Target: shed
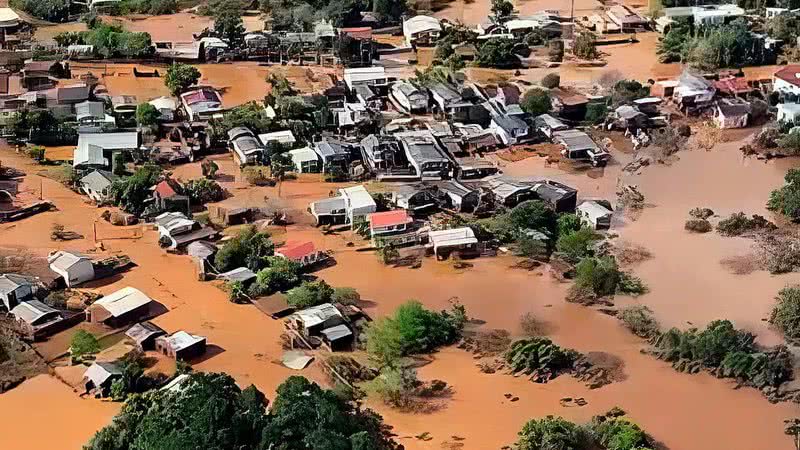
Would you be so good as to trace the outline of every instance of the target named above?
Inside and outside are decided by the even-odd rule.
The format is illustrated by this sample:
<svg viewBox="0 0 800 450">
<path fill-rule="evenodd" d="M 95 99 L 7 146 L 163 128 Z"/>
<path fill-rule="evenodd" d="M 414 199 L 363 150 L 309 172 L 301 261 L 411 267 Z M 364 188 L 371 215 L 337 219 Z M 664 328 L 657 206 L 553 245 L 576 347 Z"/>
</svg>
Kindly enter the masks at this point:
<svg viewBox="0 0 800 450">
<path fill-rule="evenodd" d="M 59 331 L 66 325 L 68 325 L 60 311 L 49 306 L 38 300 L 33 300 L 24 301 L 20 303 L 11 310 L 11 314 L 23 329 L 28 338 L 36 340 L 45 335 Z"/>
<path fill-rule="evenodd" d="M 742 99 L 733 97 L 734 98 L 720 98 L 715 105 L 714 121 L 719 128 L 743 128 L 747 126 L 750 112 L 750 104 L 746 101 Z"/>
<path fill-rule="evenodd" d="M 442 29 L 439 19 L 430 16 L 418 15 L 403 21 L 403 33 L 406 41 L 406 45 L 410 47 L 416 45 L 430 45 L 436 42 Z"/>
<path fill-rule="evenodd" d="M 487 181 L 486 185 L 493 195 L 497 202 L 507 207 L 513 207 L 526 200 L 533 198 L 535 194 L 530 186 L 523 183 L 515 182 L 515 181 L 496 178 Z"/>
<path fill-rule="evenodd" d="M 7 311 L 11 311 L 19 303 L 32 298 L 36 289 L 36 285 L 27 278 L 21 275 L 13 274 L 2 274 L 0 277 L 0 298 Z"/>
<path fill-rule="evenodd" d="M 344 323 L 344 319 L 341 313 L 333 304 L 326 303 L 299 311 L 298 311 L 289 316 L 288 320 L 294 322 L 301 327 L 304 332 L 309 335 L 316 334 L 324 329 L 333 327 Z"/>
<path fill-rule="evenodd" d="M 577 202 L 577 190 L 564 184 L 550 180 L 542 180 L 532 184 L 532 188 L 535 193 L 537 198 L 543 201 L 557 213 L 574 212 Z"/>
<path fill-rule="evenodd" d="M 109 171 L 101 170 L 94 170 L 82 178 L 81 178 L 79 183 L 83 192 L 96 202 L 101 202 L 105 200 L 109 194 L 110 187 L 120 178 Z"/>
<path fill-rule="evenodd" d="M 434 255 L 439 259 L 446 259 L 452 251 L 457 251 L 461 252 L 466 251 L 473 253 L 477 251 L 477 247 L 478 241 L 472 229 L 468 227 L 458 228 L 434 231 L 429 231 L 429 239 L 434 251 Z"/>
<path fill-rule="evenodd" d="M 238 282 L 243 284 L 247 284 L 255 280 L 257 275 L 253 271 L 248 268 L 244 267 L 240 267 L 230 271 L 218 274 L 217 279 L 223 280 L 229 282 Z"/>
<path fill-rule="evenodd" d="M 350 348 L 353 338 L 353 332 L 344 324 L 341 324 L 321 330 L 321 334 L 324 340 L 330 347 L 332 351 L 342 350 L 346 350 Z"/>
<path fill-rule="evenodd" d="M 93 101 L 85 101 L 75 105 L 76 117 L 79 122 L 100 121 L 105 120 L 105 106 L 103 102 Z"/>
<path fill-rule="evenodd" d="M 165 331 L 156 325 L 149 321 L 144 321 L 134 325 L 125 332 L 125 335 L 133 341 L 139 349 L 143 351 L 155 349 L 155 339 L 160 336 L 165 335 Z"/>
<path fill-rule="evenodd" d="M 77 253 L 66 251 L 58 251 L 48 256 L 48 261 L 50 269 L 62 277 L 66 286 L 70 288 L 92 280 L 95 278 L 94 266 L 91 259 L 86 256 Z"/>
<path fill-rule="evenodd" d="M 123 371 L 119 366 L 111 362 L 105 362 L 99 361 L 92 364 L 84 373 L 83 377 L 85 388 L 87 393 L 93 391 L 97 392 L 98 395 L 104 397 L 109 395 L 111 386 L 114 380 L 122 377 Z"/>
<path fill-rule="evenodd" d="M 88 322 L 103 323 L 113 328 L 129 323 L 137 321 L 145 317 L 149 314 L 149 308 L 153 300 L 149 297 L 137 289 L 132 287 L 125 287 L 98 300 L 86 309 L 86 319 Z"/>
<path fill-rule="evenodd" d="M 161 336 L 155 339 L 156 350 L 177 360 L 188 360 L 199 356 L 205 353 L 206 349 L 206 338 L 198 335 L 193 335 L 185 331 L 178 331 L 168 336 Z"/>
<path fill-rule="evenodd" d="M 319 157 L 315 151 L 308 147 L 303 147 L 303 148 L 291 150 L 288 152 L 293 162 L 295 169 L 298 173 L 317 173 L 321 171 Z"/>
<path fill-rule="evenodd" d="M 283 130 L 279 131 L 272 132 L 268 133 L 260 134 L 259 133 L 258 138 L 265 147 L 269 142 L 277 142 L 288 147 L 294 146 L 296 142 L 296 139 L 291 130 Z"/>
<path fill-rule="evenodd" d="M 210 242 L 202 241 L 197 241 L 189 244 L 186 249 L 188 255 L 201 260 L 204 261 L 208 260 L 214 256 L 217 250 L 216 246 Z"/>
<path fill-rule="evenodd" d="M 596 230 L 605 229 L 609 229 L 611 225 L 611 220 L 613 212 L 603 204 L 594 200 L 587 200 L 580 203 L 577 207 L 576 215 L 585 223 Z"/>
</svg>

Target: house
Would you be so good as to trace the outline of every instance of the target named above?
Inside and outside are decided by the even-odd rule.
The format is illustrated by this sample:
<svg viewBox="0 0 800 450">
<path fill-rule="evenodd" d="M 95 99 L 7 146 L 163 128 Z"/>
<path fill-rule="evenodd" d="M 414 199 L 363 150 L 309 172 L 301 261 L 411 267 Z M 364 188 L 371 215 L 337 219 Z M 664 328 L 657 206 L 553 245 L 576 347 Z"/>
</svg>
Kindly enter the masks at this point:
<svg viewBox="0 0 800 450">
<path fill-rule="evenodd" d="M 639 99 L 633 101 L 634 106 L 641 112 L 649 116 L 655 116 L 660 114 L 659 107 L 663 101 L 663 99 L 658 97 L 647 97 Z"/>
<path fill-rule="evenodd" d="M 253 271 L 248 268 L 244 267 L 240 267 L 229 271 L 217 274 L 216 278 L 230 283 L 240 283 L 246 286 L 247 285 L 255 280 L 257 276 Z"/>
<path fill-rule="evenodd" d="M 617 126 L 624 129 L 630 129 L 635 130 L 644 127 L 647 121 L 647 116 L 636 107 L 629 105 L 621 105 L 615 109 L 614 113 L 618 120 L 616 122 Z"/>
<path fill-rule="evenodd" d="M 299 311 L 298 311 L 288 317 L 287 321 L 293 325 L 306 336 L 312 336 L 319 335 L 322 330 L 334 327 L 345 323 L 344 318 L 339 310 L 333 304 L 326 303 Z"/>
<path fill-rule="evenodd" d="M 625 5 L 617 4 L 610 7 L 606 13 L 609 19 L 624 32 L 631 30 L 645 30 L 649 28 L 649 21 Z"/>
<path fill-rule="evenodd" d="M 430 16 L 418 15 L 403 21 L 403 34 L 405 38 L 406 45 L 413 48 L 417 46 L 435 46 L 442 28 L 439 19 Z"/>
<path fill-rule="evenodd" d="M 219 114 L 223 112 L 221 96 L 216 89 L 208 87 L 200 87 L 188 91 L 180 95 L 181 104 L 185 111 L 186 115 L 191 122 L 207 120 L 212 118 L 215 114 Z"/>
<path fill-rule="evenodd" d="M 53 88 L 57 84 L 57 79 L 54 75 L 62 68 L 60 61 L 52 60 L 38 61 L 30 60 L 25 62 L 20 72 L 21 78 L 21 86 L 28 91 L 33 91 Z"/>
<path fill-rule="evenodd" d="M 309 211 L 316 219 L 318 225 L 339 223 L 350 224 L 354 224 L 366 220 L 367 215 L 376 211 L 377 207 L 374 200 L 367 190 L 361 185 L 339 189 L 339 196 L 317 201 L 310 204 Z"/>
<path fill-rule="evenodd" d="M 165 335 L 165 331 L 156 325 L 149 321 L 144 321 L 134 325 L 125 332 L 125 335 L 134 342 L 137 348 L 142 351 L 152 350 L 155 349 L 155 342 L 156 338 Z"/>
<path fill-rule="evenodd" d="M 111 116 L 105 113 L 105 106 L 103 102 L 95 101 L 84 101 L 75 105 L 76 118 L 81 125 L 101 125 L 106 124 L 115 125 L 115 119 Z"/>
<path fill-rule="evenodd" d="M 795 64 L 791 64 L 782 67 L 782 68 L 773 74 L 773 86 L 774 90 L 784 94 L 793 94 L 796 96 L 800 95 L 800 65 Z"/>
<path fill-rule="evenodd" d="M 328 255 L 321 251 L 317 251 L 312 241 L 287 241 L 283 246 L 275 249 L 275 256 L 299 263 L 303 267 L 308 267 L 324 260 L 328 260 Z"/>
<path fill-rule="evenodd" d="M 138 105 L 137 98 L 132 95 L 119 95 L 111 97 L 112 110 L 119 116 L 126 116 L 132 118 L 135 114 Z"/>
<path fill-rule="evenodd" d="M 177 360 L 188 360 L 198 357 L 206 352 L 206 338 L 202 336 L 193 335 L 184 331 L 178 331 L 168 336 L 161 336 L 155 339 L 156 350 L 164 354 Z"/>
<path fill-rule="evenodd" d="M 752 93 L 754 90 L 748 83 L 744 77 L 740 77 L 730 76 L 732 77 L 723 78 L 713 83 L 716 91 L 722 95 L 734 97 L 744 97 Z"/>
<path fill-rule="evenodd" d="M 87 321 L 94 323 L 102 323 L 112 328 L 116 328 L 126 324 L 139 321 L 149 315 L 149 311 L 153 300 L 149 297 L 137 289 L 132 287 L 126 287 L 101 298 L 87 308 L 85 312 Z"/>
<path fill-rule="evenodd" d="M 496 202 L 505 206 L 512 208 L 518 204 L 536 197 L 530 185 L 524 183 L 502 178 L 489 179 L 484 183 L 485 187 L 491 192 Z"/>
<path fill-rule="evenodd" d="M 107 397 L 111 392 L 111 386 L 114 380 L 120 379 L 123 374 L 122 368 L 111 362 L 95 361 L 84 373 L 83 380 L 86 393 L 95 392 L 98 397 Z"/>
<path fill-rule="evenodd" d="M 17 34 L 20 30 L 21 21 L 19 16 L 12 8 L 0 8 L 0 46 L 6 50 L 13 50 L 20 40 Z"/>
<path fill-rule="evenodd" d="M 377 247 L 381 247 L 388 244 L 399 245 L 415 241 L 415 236 L 409 236 L 410 231 L 409 226 L 414 222 L 405 209 L 398 209 L 396 210 L 372 213 L 368 217 L 369 227 L 373 245 Z"/>
<path fill-rule="evenodd" d="M 529 135 L 530 128 L 527 123 L 517 117 L 500 114 L 496 114 L 491 117 L 490 128 L 494 133 L 498 141 L 505 145 L 515 145 L 524 141 Z"/>
<path fill-rule="evenodd" d="M 112 185 L 120 178 L 109 171 L 101 170 L 93 170 L 93 171 L 81 178 L 79 182 L 82 191 L 93 200 L 97 202 L 102 202 L 107 199 Z"/>
<path fill-rule="evenodd" d="M 329 173 L 332 168 L 337 168 L 345 173 L 347 172 L 349 162 L 351 153 L 349 149 L 352 145 L 344 142 L 332 139 L 327 139 L 315 143 L 313 149 L 322 162 L 322 173 Z"/>
<path fill-rule="evenodd" d="M 462 213 L 471 213 L 476 209 L 480 202 L 480 191 L 457 181 L 449 180 L 443 180 L 436 182 L 431 182 L 432 186 L 436 188 L 435 195 L 436 202 L 440 208 L 453 210 Z"/>
<path fill-rule="evenodd" d="M 26 277 L 15 274 L 2 274 L 0 277 L 0 299 L 5 307 L 6 311 L 10 311 L 14 308 L 21 302 L 34 298 L 34 294 L 37 288 L 36 284 L 32 282 Z"/>
<path fill-rule="evenodd" d="M 537 132 L 543 135 L 549 139 L 553 139 L 555 132 L 567 130 L 570 127 L 558 119 L 548 114 L 543 114 L 538 116 L 534 120 L 534 126 Z"/>
<path fill-rule="evenodd" d="M 85 83 L 78 83 L 66 86 L 60 86 L 56 88 L 55 97 L 56 103 L 59 105 L 74 105 L 89 100 L 89 86 Z"/>
<path fill-rule="evenodd" d="M 57 251 L 48 256 L 48 261 L 50 269 L 62 277 L 67 288 L 71 288 L 91 280 L 95 279 L 95 272 L 93 263 L 91 259 L 81 254 L 65 251 Z"/>
<path fill-rule="evenodd" d="M 482 105 L 483 99 L 477 95 L 472 87 L 465 87 L 459 88 L 448 83 L 434 82 L 427 87 L 432 101 L 432 108 L 434 113 L 438 113 L 443 115 L 453 122 L 485 124 L 489 123 L 489 111 Z"/>
<path fill-rule="evenodd" d="M 429 232 L 429 240 L 436 258 L 440 260 L 447 259 L 450 254 L 455 251 L 462 255 L 471 255 L 477 253 L 478 241 L 472 229 L 468 227 L 458 228 L 434 231 Z"/>
<path fill-rule="evenodd" d="M 777 105 L 777 122 L 787 122 L 796 123 L 798 118 L 800 118 L 800 104 L 794 103 L 781 103 Z"/>
<path fill-rule="evenodd" d="M 519 87 L 513 84 L 504 83 L 497 86 L 493 99 L 497 104 L 501 105 L 504 109 L 512 105 L 518 105 L 521 97 L 521 92 Z"/>
<path fill-rule="evenodd" d="M 688 70 L 684 70 L 678 80 L 678 84 L 674 89 L 673 98 L 681 109 L 688 113 L 698 112 L 712 104 L 716 91 L 711 82 L 700 76 L 692 74 Z"/>
<path fill-rule="evenodd" d="M 451 162 L 439 145 L 435 138 L 430 131 L 407 131 L 405 132 L 399 132 L 394 134 L 401 146 L 409 163 L 415 170 L 416 175 L 421 178 L 436 179 L 441 179 L 445 177 L 449 174 L 451 167 Z"/>
<path fill-rule="evenodd" d="M 545 203 L 557 213 L 570 213 L 575 211 L 577 200 L 577 190 L 564 184 L 550 180 L 541 180 L 531 184 L 535 197 Z"/>
<path fill-rule="evenodd" d="M 291 150 L 288 153 L 293 163 L 295 171 L 299 173 L 319 173 L 321 170 L 319 157 L 315 151 L 308 147 L 303 147 L 303 148 Z"/>
<path fill-rule="evenodd" d="M 735 4 L 723 4 L 719 5 L 708 5 L 662 8 L 662 16 L 656 19 L 656 30 L 662 33 L 667 33 L 678 19 L 683 18 L 689 18 L 696 26 L 705 25 L 717 25 L 728 22 L 745 15 L 745 10 L 739 7 Z"/>
<path fill-rule="evenodd" d="M 159 182 L 153 189 L 152 197 L 159 210 L 164 211 L 177 211 L 190 214 L 190 201 L 187 195 L 180 194 L 182 188 L 178 182 L 171 179 L 166 179 Z"/>
<path fill-rule="evenodd" d="M 166 122 L 172 122 L 175 118 L 175 113 L 178 108 L 178 104 L 176 100 L 171 97 L 162 96 L 147 102 L 151 105 L 160 113 L 159 121 Z"/>
<path fill-rule="evenodd" d="M 388 79 L 383 66 L 378 66 L 374 67 L 350 68 L 345 68 L 343 78 L 348 89 L 352 91 L 357 85 L 366 85 L 386 88 L 388 84 Z"/>
<path fill-rule="evenodd" d="M 296 139 L 291 130 L 280 130 L 282 131 L 277 131 L 258 135 L 258 139 L 261 141 L 262 145 L 266 147 L 269 142 L 276 142 L 288 148 L 292 148 L 296 143 Z"/>
<path fill-rule="evenodd" d="M 585 118 L 587 107 L 589 100 L 585 95 L 579 93 L 572 89 L 559 87 L 550 90 L 552 108 L 554 113 L 566 119 L 579 121 Z"/>
<path fill-rule="evenodd" d="M 610 157 L 609 153 L 599 148 L 589 135 L 582 131 L 571 129 L 555 132 L 553 138 L 553 142 L 561 145 L 565 148 L 561 152 L 567 159 L 588 161 L 594 166 L 604 166 Z"/>
<path fill-rule="evenodd" d="M 611 225 L 611 219 L 614 212 L 606 206 L 605 202 L 601 202 L 593 200 L 587 200 L 582 202 L 577 206 L 576 213 L 582 222 L 596 230 L 609 229 Z"/>
<path fill-rule="evenodd" d="M 49 306 L 36 299 L 22 302 L 16 305 L 10 312 L 24 331 L 28 338 L 36 340 L 46 335 L 60 330 L 66 322 L 60 311 Z"/>
<path fill-rule="evenodd" d="M 262 160 L 264 156 L 265 150 L 261 143 L 249 129 L 244 127 L 236 127 L 228 130 L 229 146 L 240 166 L 255 164 Z"/>
<path fill-rule="evenodd" d="M 715 102 L 714 117 L 714 121 L 717 127 L 724 129 L 729 128 L 743 128 L 747 126 L 750 112 L 750 104 L 745 100 L 738 98 L 720 98 Z"/>
<path fill-rule="evenodd" d="M 427 110 L 429 98 L 427 93 L 419 89 L 411 83 L 404 81 L 399 81 L 392 84 L 390 91 L 390 96 L 403 112 L 412 114 L 423 113 Z"/>
<path fill-rule="evenodd" d="M 167 212 L 159 215 L 154 218 L 155 225 L 159 232 L 159 244 L 163 247 L 169 250 L 174 250 L 178 248 L 187 246 L 193 242 L 209 239 L 216 236 L 217 232 L 213 228 L 202 225 L 193 220 L 187 218 L 187 216 L 181 212 Z"/>
<path fill-rule="evenodd" d="M 391 187 L 391 204 L 408 211 L 421 211 L 436 206 L 436 202 L 432 191 L 427 185 L 419 183 L 393 183 Z"/>
<path fill-rule="evenodd" d="M 398 160 L 404 160 L 403 153 L 396 138 L 391 136 L 371 134 L 362 139 L 360 143 L 362 151 L 363 158 L 372 171 L 383 170 L 398 166 Z"/>
<path fill-rule="evenodd" d="M 95 133 L 79 133 L 77 146 L 74 151 L 73 162 L 73 167 L 84 166 L 106 168 L 110 168 L 114 154 L 122 152 L 135 150 L 139 145 L 139 139 L 138 132 L 135 131 L 131 132 Z"/>
<path fill-rule="evenodd" d="M 670 79 L 671 80 L 659 80 L 650 86 L 650 95 L 661 98 L 665 98 L 669 99 L 673 98 L 675 90 L 679 85 L 679 81 Z"/>
<path fill-rule="evenodd" d="M 495 148 L 498 144 L 495 134 L 492 130 L 486 129 L 479 125 L 475 124 L 469 124 L 453 123 L 456 132 L 456 136 L 460 137 L 462 148 L 468 152 L 476 152 L 487 151 Z"/>
</svg>

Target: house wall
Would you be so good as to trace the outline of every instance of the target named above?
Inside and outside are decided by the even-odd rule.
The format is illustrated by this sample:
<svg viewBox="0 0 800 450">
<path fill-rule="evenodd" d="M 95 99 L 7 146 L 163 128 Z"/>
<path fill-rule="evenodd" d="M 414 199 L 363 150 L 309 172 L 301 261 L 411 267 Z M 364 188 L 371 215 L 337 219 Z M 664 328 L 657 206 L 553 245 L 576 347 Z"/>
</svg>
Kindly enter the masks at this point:
<svg viewBox="0 0 800 450">
<path fill-rule="evenodd" d="M 490 128 L 493 132 L 498 138 L 500 142 L 504 145 L 512 145 L 516 143 L 516 139 L 508 134 L 506 130 L 496 124 L 496 123 L 493 119 L 490 124 Z"/>
<path fill-rule="evenodd" d="M 795 95 L 800 95 L 800 86 L 790 83 L 782 79 L 775 77 L 774 82 L 774 90 L 779 91 L 785 93 L 791 93 Z"/>
</svg>

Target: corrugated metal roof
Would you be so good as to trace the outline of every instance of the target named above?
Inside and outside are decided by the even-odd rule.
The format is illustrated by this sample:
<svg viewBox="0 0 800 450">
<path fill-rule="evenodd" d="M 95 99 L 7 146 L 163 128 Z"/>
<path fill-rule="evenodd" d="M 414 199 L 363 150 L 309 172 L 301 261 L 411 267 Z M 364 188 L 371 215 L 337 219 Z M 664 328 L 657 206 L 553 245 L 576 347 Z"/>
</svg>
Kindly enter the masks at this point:
<svg viewBox="0 0 800 450">
<path fill-rule="evenodd" d="M 292 316 L 302 322 L 307 329 L 321 324 L 331 319 L 342 318 L 341 312 L 333 305 L 329 303 L 324 303 L 326 304 L 319 305 L 296 312 Z"/>
<path fill-rule="evenodd" d="M 152 299 L 137 289 L 132 287 L 125 287 L 96 301 L 92 306 L 97 305 L 101 306 L 109 312 L 113 317 L 117 317 L 134 310 L 153 301 Z"/>
<path fill-rule="evenodd" d="M 57 313 L 59 311 L 51 307 L 38 300 L 29 300 L 31 301 L 22 302 L 11 310 L 11 314 L 18 319 L 30 324 L 34 323 L 46 315 Z"/>
<path fill-rule="evenodd" d="M 468 227 L 464 227 L 458 228 L 444 230 L 432 231 L 429 232 L 429 238 L 434 247 L 465 245 L 474 244 L 478 242 L 472 229 Z"/>
</svg>

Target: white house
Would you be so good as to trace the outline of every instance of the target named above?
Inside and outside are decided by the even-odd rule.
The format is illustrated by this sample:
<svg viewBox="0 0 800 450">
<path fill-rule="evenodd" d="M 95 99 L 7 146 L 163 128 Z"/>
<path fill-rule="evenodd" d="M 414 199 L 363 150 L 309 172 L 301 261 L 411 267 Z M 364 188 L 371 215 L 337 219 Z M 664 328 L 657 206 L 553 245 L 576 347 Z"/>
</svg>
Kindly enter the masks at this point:
<svg viewBox="0 0 800 450">
<path fill-rule="evenodd" d="M 794 103 L 782 103 L 777 105 L 777 122 L 790 122 L 795 123 L 800 116 L 800 104 Z"/>
<path fill-rule="evenodd" d="M 436 18 L 429 16 L 419 15 L 408 19 L 403 22 L 403 31 L 406 41 L 406 45 L 410 47 L 418 44 L 429 45 L 436 42 L 442 29 L 440 21 Z"/>
<path fill-rule="evenodd" d="M 376 67 L 348 68 L 344 69 L 344 82 L 351 91 L 356 85 L 386 85 L 388 82 L 384 66 L 374 66 Z"/>
<path fill-rule="evenodd" d="M 743 128 L 747 126 L 750 112 L 750 104 L 743 99 L 735 98 L 721 98 L 715 103 L 714 116 L 714 121 L 717 126 L 722 129 L 731 128 Z"/>
<path fill-rule="evenodd" d="M 91 259 L 83 255 L 65 251 L 58 251 L 48 255 L 48 262 L 51 270 L 63 277 L 65 284 L 68 288 L 74 287 L 80 284 L 94 279 L 95 275 L 94 266 Z"/>
<path fill-rule="evenodd" d="M 576 208 L 576 215 L 586 224 L 596 230 L 605 229 L 609 229 L 611 225 L 611 220 L 613 212 L 602 203 L 594 200 L 586 200 L 578 205 Z"/>
<path fill-rule="evenodd" d="M 773 74 L 773 90 L 786 94 L 800 95 L 800 65 L 786 65 Z"/>
<path fill-rule="evenodd" d="M 522 120 L 517 117 L 498 114 L 492 117 L 490 124 L 490 128 L 501 143 L 505 145 L 514 145 L 519 143 L 529 135 L 529 126 Z"/>
<path fill-rule="evenodd" d="M 269 142 L 276 142 L 281 144 L 290 148 L 296 144 L 296 139 L 291 130 L 283 130 L 279 131 L 272 132 L 268 133 L 260 134 L 259 133 L 258 138 L 265 147 Z"/>
<path fill-rule="evenodd" d="M 170 237 L 186 233 L 192 231 L 196 223 L 195 221 L 187 218 L 183 213 L 177 212 L 166 212 L 155 217 L 155 223 L 159 232 L 159 237 Z"/>
<path fill-rule="evenodd" d="M 430 243 L 433 248 L 434 254 L 437 258 L 441 257 L 440 250 L 454 250 L 475 249 L 477 245 L 478 241 L 472 229 L 468 227 L 458 228 L 434 231 L 429 232 L 429 237 Z"/>
<path fill-rule="evenodd" d="M 264 148 L 256 137 L 248 128 L 242 127 L 235 127 L 228 131 L 229 145 L 241 166 L 257 163 L 261 158 L 264 152 Z"/>
<path fill-rule="evenodd" d="M 366 220 L 366 216 L 371 213 L 376 212 L 377 208 L 375 201 L 363 185 L 340 189 L 340 195 L 344 198 L 347 212 L 348 222 L 352 224 L 358 221 Z"/>
<path fill-rule="evenodd" d="M 297 172 L 300 173 L 319 173 L 321 168 L 318 155 L 314 150 L 308 147 L 303 147 L 303 148 L 291 150 L 288 153 L 290 156 Z"/>
<path fill-rule="evenodd" d="M 105 156 L 105 152 L 109 152 L 129 150 L 135 150 L 138 146 L 138 132 L 134 131 L 132 132 L 98 133 L 80 133 L 78 137 L 78 145 L 74 151 L 73 162 L 73 166 L 87 165 L 90 166 L 110 166 L 110 161 Z"/>
<path fill-rule="evenodd" d="M 151 105 L 155 107 L 160 114 L 159 121 L 170 122 L 174 120 L 175 112 L 178 107 L 177 101 L 171 97 L 162 96 L 154 99 L 148 102 Z"/>
<path fill-rule="evenodd" d="M 79 180 L 81 190 L 93 200 L 99 202 L 100 202 L 108 197 L 110 188 L 119 177 L 110 172 L 103 170 L 94 170 Z"/>
</svg>

